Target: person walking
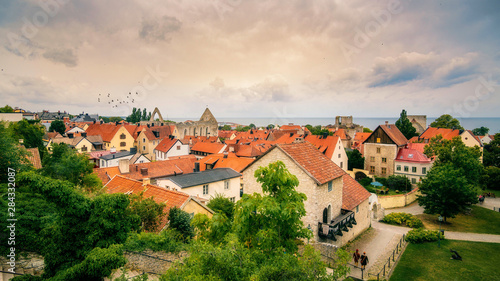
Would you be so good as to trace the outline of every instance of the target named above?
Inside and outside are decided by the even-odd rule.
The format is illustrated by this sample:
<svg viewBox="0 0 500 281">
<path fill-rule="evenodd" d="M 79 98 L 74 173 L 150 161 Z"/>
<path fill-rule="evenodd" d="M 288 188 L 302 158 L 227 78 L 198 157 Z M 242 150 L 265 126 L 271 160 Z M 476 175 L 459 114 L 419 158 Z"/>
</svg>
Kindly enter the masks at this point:
<svg viewBox="0 0 500 281">
<path fill-rule="evenodd" d="M 355 250 L 357 251 L 353 254 L 353 258 L 354 260 L 355 266 L 358 266 L 358 263 L 360 258 L 360 254 L 358 249 Z"/>
<path fill-rule="evenodd" d="M 361 268 L 364 269 L 365 269 L 365 268 L 369 261 L 367 256 L 365 251 L 364 253 L 363 251 L 363 256 L 362 254 L 360 258 L 361 260 Z"/>
</svg>

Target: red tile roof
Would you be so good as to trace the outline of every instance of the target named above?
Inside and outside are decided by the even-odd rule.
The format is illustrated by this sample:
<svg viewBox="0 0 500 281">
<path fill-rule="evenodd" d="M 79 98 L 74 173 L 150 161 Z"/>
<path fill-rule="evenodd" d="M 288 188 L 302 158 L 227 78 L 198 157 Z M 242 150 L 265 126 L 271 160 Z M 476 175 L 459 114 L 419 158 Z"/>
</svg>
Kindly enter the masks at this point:
<svg viewBox="0 0 500 281">
<path fill-rule="evenodd" d="M 326 138 L 322 136 L 316 135 L 309 135 L 304 139 L 307 141 L 314 145 L 314 146 L 318 148 L 318 150 L 324 154 L 327 158 L 332 159 L 333 155 L 334 152 L 338 142 L 339 142 L 339 137 L 337 136 L 327 136 Z"/>
<path fill-rule="evenodd" d="M 185 202 L 186 203 L 190 196 L 186 193 L 175 191 L 149 184 L 143 186 L 142 182 L 134 180 L 118 175 L 117 175 L 103 187 L 106 193 L 111 194 L 118 193 L 139 195 L 143 191 L 143 199 L 151 198 L 158 204 L 165 203 L 164 214 L 157 229 L 158 230 L 163 229 L 167 222 L 169 210 L 174 207 L 181 208 Z"/>
<path fill-rule="evenodd" d="M 419 163 L 431 163 L 431 159 L 427 158 L 423 153 L 416 149 L 410 148 L 401 148 L 399 151 L 395 160 L 398 161 L 406 162 Z"/>
<path fill-rule="evenodd" d="M 333 136 L 341 137 L 340 138 L 340 139 L 345 140 L 345 139 L 349 139 L 347 135 L 346 134 L 344 129 L 338 129 L 335 131 L 334 132 Z"/>
<path fill-rule="evenodd" d="M 36 170 L 37 169 L 41 169 L 42 167 L 41 160 L 38 148 L 28 148 L 30 149 L 26 149 L 28 153 L 27 157 L 26 157 Z"/>
<path fill-rule="evenodd" d="M 287 154 L 315 180 L 319 185 L 324 184 L 343 175 L 345 172 L 339 167 L 319 151 L 311 144 L 307 142 L 301 142 L 303 143 L 285 144 L 278 144 L 277 147 Z"/>
<path fill-rule="evenodd" d="M 180 142 L 179 140 L 174 138 L 172 139 L 168 138 L 164 138 L 154 149 L 165 153 L 169 151 L 178 141 Z"/>
<path fill-rule="evenodd" d="M 404 135 L 399 130 L 396 125 L 392 124 L 387 124 L 389 125 L 380 125 L 381 128 L 397 146 L 401 146 L 406 144 L 408 141 Z"/>
<path fill-rule="evenodd" d="M 225 146 L 224 144 L 220 143 L 200 142 L 198 142 L 192 146 L 191 151 L 195 151 L 202 152 L 210 154 L 216 154 L 221 152 Z"/>
<path fill-rule="evenodd" d="M 107 142 L 111 142 L 112 139 L 120 127 L 114 124 L 101 124 L 95 123 L 97 124 L 90 124 L 86 131 L 88 136 L 93 135 L 101 135 L 103 141 Z"/>
<path fill-rule="evenodd" d="M 301 126 L 300 125 L 296 125 L 290 124 L 292 125 L 283 125 L 278 129 L 283 130 L 297 130 L 295 131 L 301 130 Z"/>
<path fill-rule="evenodd" d="M 193 155 L 189 155 L 187 156 L 181 156 L 168 160 L 145 163 L 135 164 L 129 165 L 129 173 L 124 174 L 129 178 L 138 180 L 146 178 L 156 178 L 165 177 L 182 174 L 192 173 L 194 169 L 194 164 L 197 158 Z M 102 181 L 105 184 L 116 175 L 120 175 L 121 174 L 118 167 L 109 167 L 107 168 L 100 168 L 94 169 L 94 173 L 96 173 Z M 142 175 L 141 169 L 147 168 L 147 173 Z"/>
<path fill-rule="evenodd" d="M 444 139 L 451 140 L 455 137 L 459 136 L 460 134 L 460 130 L 456 129 L 456 130 L 444 128 L 440 128 L 428 127 L 419 137 L 420 140 L 427 140 L 427 141 L 434 137 L 438 136 L 436 135 L 441 135 Z"/>
<path fill-rule="evenodd" d="M 163 126 L 159 126 L 145 127 L 143 131 L 149 141 L 156 140 L 164 139 L 170 137 L 168 136 L 172 135 L 175 130 L 175 125 L 167 125 Z M 158 135 L 158 137 L 152 132 L 156 131 Z"/>
<path fill-rule="evenodd" d="M 218 136 L 224 138 L 228 139 L 229 138 L 234 134 L 235 134 L 236 131 L 219 131 L 218 134 Z"/>
<path fill-rule="evenodd" d="M 348 174 L 343 174 L 343 188 L 342 205 L 342 209 L 353 210 L 357 206 L 369 198 L 371 194 L 362 186 Z"/>
</svg>

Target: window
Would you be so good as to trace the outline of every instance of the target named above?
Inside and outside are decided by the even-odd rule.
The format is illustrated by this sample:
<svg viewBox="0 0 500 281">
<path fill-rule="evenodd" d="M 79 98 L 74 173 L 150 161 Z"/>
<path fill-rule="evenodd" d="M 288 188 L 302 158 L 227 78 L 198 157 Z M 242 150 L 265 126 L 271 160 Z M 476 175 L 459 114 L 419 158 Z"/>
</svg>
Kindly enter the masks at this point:
<svg viewBox="0 0 500 281">
<path fill-rule="evenodd" d="M 375 157 L 373 156 L 371 156 L 370 159 L 371 162 L 375 162 Z"/>
<path fill-rule="evenodd" d="M 343 166 L 343 162 L 340 163 L 340 167 L 342 170 Z"/>
<path fill-rule="evenodd" d="M 382 163 L 387 163 L 387 158 L 383 157 L 382 159 Z"/>
<path fill-rule="evenodd" d="M 409 171 L 409 167 L 408 166 L 404 166 L 404 172 L 408 172 Z"/>
<path fill-rule="evenodd" d="M 121 142 L 120 145 L 121 147 L 125 147 L 126 146 L 126 142 Z"/>
<path fill-rule="evenodd" d="M 122 133 L 120 136 L 120 139 L 126 139 L 126 135 Z"/>
<path fill-rule="evenodd" d="M 377 150 L 377 153 L 381 153 L 381 148 L 377 148 L 376 152 Z"/>
<path fill-rule="evenodd" d="M 341 158 L 341 154 L 338 154 L 338 158 Z"/>
<path fill-rule="evenodd" d="M 374 174 L 375 172 L 375 167 L 374 166 L 370 166 L 370 174 Z"/>
<path fill-rule="evenodd" d="M 235 203 L 235 197 L 233 197 L 229 198 L 230 201 L 234 203 Z"/>
<path fill-rule="evenodd" d="M 86 152 L 87 151 L 87 147 L 85 145 L 83 146 L 82 146 L 81 150 L 82 152 Z"/>
<path fill-rule="evenodd" d="M 176 148 L 178 149 L 176 150 L 180 150 L 181 148 L 181 146 L 179 144 Z"/>
<path fill-rule="evenodd" d="M 203 185 L 203 195 L 208 195 L 209 191 L 208 189 L 208 185 Z"/>
<path fill-rule="evenodd" d="M 333 185 L 331 180 L 329 183 L 328 181 L 328 192 L 331 192 L 333 188 Z"/>
<path fill-rule="evenodd" d="M 412 178 L 411 181 L 412 184 L 416 184 L 416 179 L 414 178 Z"/>
<path fill-rule="evenodd" d="M 224 189 L 227 190 L 230 188 L 230 182 L 231 181 L 227 180 L 225 181 L 224 182 Z"/>
<path fill-rule="evenodd" d="M 360 212 L 359 211 L 359 206 L 356 206 L 356 213 Z"/>
<path fill-rule="evenodd" d="M 416 173 L 417 171 L 417 167 L 412 167 L 412 173 Z"/>
<path fill-rule="evenodd" d="M 427 173 L 426 168 L 427 167 L 423 167 L 422 170 L 422 174 L 426 175 L 425 174 Z"/>
<path fill-rule="evenodd" d="M 376 138 L 376 142 L 379 143 L 381 142 L 381 139 L 380 138 Z"/>
<path fill-rule="evenodd" d="M 383 167 L 382 169 L 381 167 L 381 173 L 382 175 L 386 175 L 387 171 L 387 168 Z"/>
<path fill-rule="evenodd" d="M 143 143 L 145 143 L 145 138 L 143 138 Z"/>
<path fill-rule="evenodd" d="M 143 151 L 147 150 L 146 149 L 144 145 L 143 147 Z"/>
<path fill-rule="evenodd" d="M 396 168 L 397 171 L 401 171 L 401 165 L 397 165 Z"/>
</svg>

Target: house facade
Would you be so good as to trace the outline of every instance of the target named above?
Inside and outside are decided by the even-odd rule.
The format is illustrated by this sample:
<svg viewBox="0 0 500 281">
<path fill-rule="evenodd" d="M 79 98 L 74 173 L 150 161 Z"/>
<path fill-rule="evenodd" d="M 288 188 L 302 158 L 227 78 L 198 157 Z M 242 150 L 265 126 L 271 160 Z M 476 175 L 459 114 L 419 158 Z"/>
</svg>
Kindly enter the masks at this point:
<svg viewBox="0 0 500 281">
<path fill-rule="evenodd" d="M 400 148 L 404 147 L 409 142 L 394 124 L 390 124 L 386 123 L 387 124 L 378 126 L 363 143 L 364 147 L 365 166 L 365 170 L 368 170 L 371 175 L 383 177 L 387 177 L 394 174 L 395 160 Z"/>
<path fill-rule="evenodd" d="M 156 155 L 154 151 L 155 149 L 164 139 L 178 136 L 178 132 L 175 125 L 164 124 L 159 126 L 151 126 L 143 128 L 139 135 L 138 135 L 136 143 L 138 151 L 154 161 L 156 161 Z"/>
<path fill-rule="evenodd" d="M 315 241 L 325 241 L 338 245 L 343 245 L 348 240 L 358 235 L 369 227 L 369 216 L 368 199 L 370 194 L 354 180 L 310 143 L 303 142 L 288 144 L 278 144 L 264 154 L 243 170 L 243 192 L 247 194 L 258 193 L 263 194 L 261 184 L 256 181 L 254 174 L 259 167 L 264 167 L 277 161 L 282 161 L 290 173 L 296 176 L 299 181 L 296 191 L 306 194 L 307 199 L 304 203 L 306 214 L 302 219 L 305 227 L 309 227 L 313 231 Z M 349 233 L 349 235 L 338 235 Z"/>
<path fill-rule="evenodd" d="M 427 174 L 432 167 L 433 161 L 423 153 L 424 146 L 427 144 L 421 143 L 408 143 L 406 146 L 400 149 L 396 158 L 395 161 L 394 175 L 400 175 L 405 176 L 410 179 L 411 184 L 413 185 L 421 182 L 422 178 L 426 177 Z M 408 190 L 412 189 L 408 186 Z"/>
<path fill-rule="evenodd" d="M 167 160 L 172 157 L 182 156 L 190 154 L 189 144 L 184 144 L 178 139 L 171 137 L 170 138 L 166 138 L 161 141 L 156 147 L 153 151 L 154 159 L 158 161 Z"/>
</svg>

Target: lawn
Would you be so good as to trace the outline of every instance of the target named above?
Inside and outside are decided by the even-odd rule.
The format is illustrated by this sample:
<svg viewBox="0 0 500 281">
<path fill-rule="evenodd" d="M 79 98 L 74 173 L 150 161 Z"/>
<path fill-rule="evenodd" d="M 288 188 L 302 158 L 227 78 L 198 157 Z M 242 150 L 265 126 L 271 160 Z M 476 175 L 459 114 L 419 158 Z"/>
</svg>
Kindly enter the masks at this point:
<svg viewBox="0 0 500 281">
<path fill-rule="evenodd" d="M 500 244 L 450 240 L 443 240 L 439 248 L 437 242 L 420 244 L 409 244 L 389 281 L 397 281 L 420 280 L 425 281 L 440 280 L 500 280 L 500 274 L 498 274 L 498 262 L 500 259 Z M 457 251 L 464 260 L 460 261 L 450 259 L 451 255 L 450 249 Z"/>
<path fill-rule="evenodd" d="M 488 209 L 476 206 L 472 206 L 471 215 L 460 214 L 453 218 L 448 218 L 446 223 L 441 223 L 441 229 L 447 231 L 468 232 L 494 234 L 500 234 L 500 212 L 496 212 Z M 420 214 L 417 217 L 421 219 L 426 229 L 436 230 L 439 229 L 438 215 Z"/>
</svg>

